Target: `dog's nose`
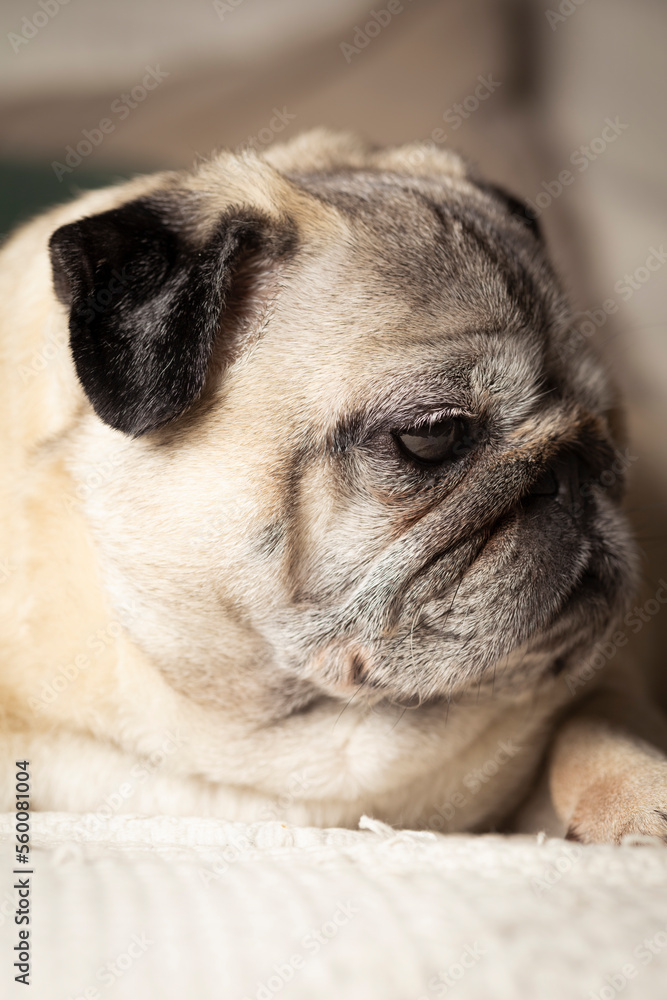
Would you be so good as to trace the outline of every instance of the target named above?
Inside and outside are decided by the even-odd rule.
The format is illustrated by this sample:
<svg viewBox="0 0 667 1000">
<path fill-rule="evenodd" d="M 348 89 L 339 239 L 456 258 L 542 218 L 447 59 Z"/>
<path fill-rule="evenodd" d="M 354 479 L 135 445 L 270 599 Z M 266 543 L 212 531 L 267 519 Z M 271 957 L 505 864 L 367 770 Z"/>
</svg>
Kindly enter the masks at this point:
<svg viewBox="0 0 667 1000">
<path fill-rule="evenodd" d="M 550 497 L 571 508 L 582 503 L 587 492 L 582 490 L 582 486 L 593 478 L 592 470 L 577 454 L 569 453 L 559 457 L 551 463 L 533 486 L 530 492 L 530 497 Z"/>
</svg>

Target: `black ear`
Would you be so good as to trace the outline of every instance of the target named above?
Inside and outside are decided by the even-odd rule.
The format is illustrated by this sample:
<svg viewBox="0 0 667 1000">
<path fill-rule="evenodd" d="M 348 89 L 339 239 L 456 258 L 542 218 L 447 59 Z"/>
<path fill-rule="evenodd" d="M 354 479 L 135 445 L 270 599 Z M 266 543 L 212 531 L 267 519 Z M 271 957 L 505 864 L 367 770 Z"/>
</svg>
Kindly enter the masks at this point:
<svg viewBox="0 0 667 1000">
<path fill-rule="evenodd" d="M 70 308 L 70 345 L 78 377 L 99 418 L 127 434 L 140 435 L 178 416 L 197 398 L 203 387 L 215 338 L 220 328 L 239 263 L 250 253 L 266 251 L 274 256 L 287 252 L 290 242 L 286 232 L 278 239 L 267 218 L 245 211 L 228 212 L 202 246 L 192 237 L 193 223 L 183 203 L 170 196 L 141 198 L 116 209 L 60 227 L 51 237 L 50 247 L 54 286 L 59 299 Z"/>
<path fill-rule="evenodd" d="M 529 205 L 509 192 L 501 186 L 480 181 L 477 185 L 488 194 L 502 202 L 509 213 L 528 228 L 539 242 L 543 242 L 543 235 L 535 214 L 531 209 Z"/>
</svg>

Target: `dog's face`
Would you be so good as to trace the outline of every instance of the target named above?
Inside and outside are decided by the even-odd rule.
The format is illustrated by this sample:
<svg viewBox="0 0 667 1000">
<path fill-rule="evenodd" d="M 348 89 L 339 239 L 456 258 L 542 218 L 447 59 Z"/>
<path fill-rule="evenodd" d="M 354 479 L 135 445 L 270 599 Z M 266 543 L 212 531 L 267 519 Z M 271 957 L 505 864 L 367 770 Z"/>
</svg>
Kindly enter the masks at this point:
<svg viewBox="0 0 667 1000">
<path fill-rule="evenodd" d="M 614 432 L 614 401 L 601 371 L 587 351 L 569 349 L 570 317 L 537 232 L 517 217 L 515 202 L 468 178 L 458 160 L 432 155 L 417 169 L 413 150 L 322 154 L 317 152 L 307 164 L 307 143 L 275 155 L 276 166 L 221 157 L 190 175 L 161 181 L 153 195 L 58 230 L 51 241 L 56 290 L 70 311 L 71 346 L 78 374 L 92 407 L 74 442 L 72 469 L 82 485 L 111 600 L 135 608 L 129 630 L 174 684 L 198 700 L 229 701 L 231 690 L 261 687 L 273 712 L 291 711 L 322 695 L 413 703 L 480 692 L 525 689 L 582 660 L 622 608 L 631 588 L 633 553 L 619 505 L 623 479 Z"/>
</svg>

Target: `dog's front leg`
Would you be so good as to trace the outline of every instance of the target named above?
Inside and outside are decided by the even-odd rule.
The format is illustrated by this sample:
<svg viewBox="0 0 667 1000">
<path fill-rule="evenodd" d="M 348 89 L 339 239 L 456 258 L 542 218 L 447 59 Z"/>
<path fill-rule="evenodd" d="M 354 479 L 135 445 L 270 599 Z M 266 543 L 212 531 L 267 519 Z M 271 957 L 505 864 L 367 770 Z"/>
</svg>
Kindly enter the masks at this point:
<svg viewBox="0 0 667 1000">
<path fill-rule="evenodd" d="M 599 690 L 566 717 L 556 733 L 548 764 L 548 777 L 552 802 L 559 819 L 566 825 L 568 838 L 587 843 L 620 843 L 625 835 L 648 835 L 660 837 L 667 843 L 667 723 L 646 699 L 631 697 L 625 690 Z"/>
</svg>

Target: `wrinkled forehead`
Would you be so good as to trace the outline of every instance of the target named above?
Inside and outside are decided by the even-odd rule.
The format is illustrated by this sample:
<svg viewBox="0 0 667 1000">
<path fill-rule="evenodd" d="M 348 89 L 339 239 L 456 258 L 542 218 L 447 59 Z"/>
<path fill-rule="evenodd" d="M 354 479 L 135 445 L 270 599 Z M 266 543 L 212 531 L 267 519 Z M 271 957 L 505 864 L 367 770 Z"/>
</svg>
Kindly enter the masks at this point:
<svg viewBox="0 0 667 1000">
<path fill-rule="evenodd" d="M 439 325 L 445 316 L 454 330 L 460 323 L 493 332 L 524 327 L 544 336 L 556 318 L 549 292 L 553 287 L 553 276 L 537 243 L 516 229 L 516 224 L 508 219 L 505 224 L 488 199 L 468 182 L 453 184 L 377 172 L 350 171 L 300 180 L 310 191 L 340 210 L 351 228 L 349 282 L 357 275 L 364 286 L 356 290 L 362 301 L 386 294 Z"/>
<path fill-rule="evenodd" d="M 323 425 L 341 413 L 385 404 L 388 409 L 416 403 L 428 410 L 447 404 L 473 410 L 508 408 L 519 420 L 543 392 L 546 369 L 546 329 L 553 320 L 547 294 L 540 291 L 538 274 L 531 270 L 527 250 L 518 246 L 492 221 L 452 198 L 442 205 L 422 192 L 391 186 L 386 191 L 374 184 L 360 191 L 357 182 L 346 192 L 334 192 L 347 217 L 349 238 L 298 258 L 294 281 L 286 284 L 275 313 L 279 321 L 254 357 L 256 378 L 268 387 L 275 382 L 271 374 L 281 367 L 281 390 L 305 411 L 318 410 L 317 422 Z"/>
<path fill-rule="evenodd" d="M 550 342 L 552 329 L 565 326 L 570 314 L 538 241 L 503 220 L 501 211 L 468 193 L 433 185 L 429 187 L 351 172 L 298 181 L 335 206 L 345 225 L 302 247 L 277 278 L 277 290 L 252 351 L 242 355 L 223 391 L 234 392 L 248 413 L 244 427 L 279 411 L 295 435 L 301 427 L 308 440 L 334 440 L 340 428 L 372 421 L 408 427 L 419 414 L 453 406 L 487 417 L 509 431 L 518 426 L 545 400 L 553 406 L 565 395 L 598 412 L 606 406 L 606 387 L 589 368 L 576 380 L 554 357 Z M 566 367 L 576 374 L 577 366 L 571 361 Z"/>
</svg>

